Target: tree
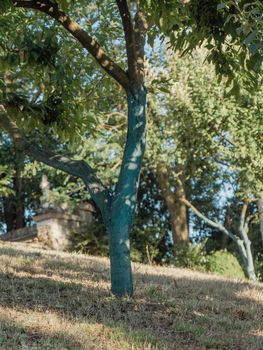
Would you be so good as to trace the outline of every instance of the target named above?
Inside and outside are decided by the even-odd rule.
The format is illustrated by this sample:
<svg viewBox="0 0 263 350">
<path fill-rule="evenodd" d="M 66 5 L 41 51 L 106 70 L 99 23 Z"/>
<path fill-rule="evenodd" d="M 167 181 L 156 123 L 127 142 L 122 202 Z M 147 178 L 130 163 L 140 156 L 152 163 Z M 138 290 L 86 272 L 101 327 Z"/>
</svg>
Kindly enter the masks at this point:
<svg viewBox="0 0 263 350">
<path fill-rule="evenodd" d="M 246 202 L 246 198 L 257 198 L 262 190 L 262 138 L 263 132 L 262 125 L 262 89 L 254 90 L 253 95 L 241 91 L 242 96 L 238 98 L 229 97 L 225 96 L 225 79 L 219 84 L 216 80 L 216 76 L 212 65 L 202 62 L 206 53 L 204 49 L 193 52 L 192 60 L 169 55 L 162 52 L 162 65 L 148 73 L 148 79 L 156 85 L 154 94 L 149 96 L 150 131 L 151 135 L 150 141 L 149 160 L 150 164 L 155 167 L 157 176 L 169 209 L 173 230 L 174 241 L 176 244 L 185 232 L 184 228 L 187 224 L 188 219 L 184 208 L 196 202 L 197 188 L 202 189 L 197 202 L 200 209 L 200 202 L 206 200 L 205 206 L 198 213 L 205 212 L 206 222 L 222 221 L 224 215 L 228 215 L 225 199 L 220 198 L 220 186 L 222 198 L 222 186 L 234 184 L 238 191 L 232 194 L 233 199 L 239 202 Z M 210 225 L 214 229 L 224 234 L 222 227 L 226 230 L 236 232 L 242 238 L 247 250 L 246 256 L 241 249 L 244 262 L 249 257 L 251 267 L 246 274 L 253 277 L 253 261 L 248 238 L 248 225 L 243 218 L 243 223 L 233 228 Z M 217 194 L 216 206 L 218 210 L 218 215 L 210 211 L 208 206 L 213 207 L 212 201 L 216 199 L 215 194 Z M 186 203 L 183 198 L 189 198 Z M 165 87 L 164 82 L 170 86 Z M 210 199 L 209 192 L 213 195 Z M 203 188 L 202 182 L 206 184 Z"/>
<path fill-rule="evenodd" d="M 233 233 L 225 227 L 219 223 L 211 220 L 204 215 L 194 206 L 186 199 L 184 197 L 182 200 L 200 219 L 204 220 L 207 224 L 216 229 L 217 229 L 228 237 L 236 244 L 244 265 L 245 267 L 247 277 L 253 281 L 255 281 L 256 277 L 253 259 L 251 248 L 251 242 L 248 237 L 249 223 L 254 217 L 250 215 L 246 216 L 247 211 L 248 207 L 249 201 L 245 201 L 242 207 L 240 216 L 240 220 L 238 229 L 238 233 Z"/>
<path fill-rule="evenodd" d="M 142 12 L 137 11 L 134 23 L 126 1 L 116 0 L 118 6 L 123 25 L 126 44 L 128 67 L 127 73 L 117 64 L 108 57 L 97 41 L 93 38 L 65 13 L 60 8 L 58 4 L 48 0 L 40 2 L 30 1 L 15 1 L 13 6 L 41 11 L 55 19 L 79 41 L 95 59 L 98 65 L 108 73 L 126 91 L 128 108 L 128 127 L 127 140 L 123 156 L 123 160 L 117 185 L 115 191 L 106 188 L 97 177 L 94 170 L 84 161 L 71 160 L 65 157 L 51 154 L 29 143 L 21 131 L 10 118 L 8 112 L 2 104 L 0 112 L 0 121 L 2 126 L 10 135 L 19 151 L 24 152 L 40 161 L 69 173 L 74 176 L 82 178 L 96 204 L 100 208 L 109 236 L 111 270 L 112 292 L 117 295 L 131 295 L 133 291 L 130 256 L 129 251 L 129 233 L 132 223 L 136 205 L 136 196 L 139 176 L 145 145 L 145 129 L 146 121 L 145 117 L 146 93 L 144 85 L 144 72 L 143 68 L 144 50 L 144 43 L 147 25 Z"/>
<path fill-rule="evenodd" d="M 200 202 L 206 200 L 206 204 L 212 202 L 219 190 L 219 178 L 223 178 L 216 160 L 221 148 L 218 137 L 226 132 L 227 125 L 226 121 L 231 113 L 231 108 L 227 107 L 228 102 L 224 97 L 224 83 L 218 84 L 213 65 L 204 62 L 207 52 L 203 49 L 194 51 L 191 58 L 182 58 L 178 55 L 172 55 L 170 50 L 160 52 L 162 59 L 162 64 L 154 63 L 161 60 L 157 58 L 151 60 L 151 67 L 147 72 L 147 78 L 150 83 L 148 112 L 150 117 L 149 126 L 149 149 L 147 153 L 149 162 L 154 169 L 170 212 L 170 219 L 174 243 L 176 245 L 181 242 L 188 242 L 189 238 L 188 229 L 189 222 L 188 207 L 179 199 L 185 197 Z M 177 175 L 180 179 L 180 183 L 176 182 Z"/>
<path fill-rule="evenodd" d="M 146 97 L 147 93 L 144 84 L 144 47 L 145 37 L 148 25 L 144 13 L 141 9 L 136 12 L 134 19 L 131 17 L 134 11 L 130 11 L 127 0 L 117 0 L 106 4 L 111 9 L 115 3 L 118 9 L 123 28 L 126 47 L 127 62 L 128 70 L 124 69 L 106 54 L 99 42 L 94 38 L 66 13 L 69 1 L 62 1 L 43 0 L 39 1 L 29 0 L 14 1 L 5 0 L 2 6 L 6 7 L 13 2 L 14 7 L 29 10 L 32 17 L 32 11 L 37 11 L 50 17 L 67 30 L 93 57 L 98 66 L 103 70 L 125 90 L 126 94 L 128 110 L 128 127 L 127 138 L 118 180 L 115 189 L 108 188 L 99 180 L 94 169 L 88 164 L 82 160 L 74 160 L 58 154 L 53 154 L 29 142 L 20 127 L 12 120 L 9 106 L 1 105 L 0 110 L 0 124 L 12 137 L 18 151 L 25 153 L 39 161 L 68 173 L 83 180 L 93 200 L 100 209 L 109 237 L 112 291 L 116 295 L 122 296 L 126 294 L 131 295 L 133 291 L 129 247 L 129 233 L 133 220 L 136 204 L 136 197 L 139 177 L 145 146 L 146 112 Z M 166 18 L 176 27 L 177 22 L 184 26 L 184 31 L 178 31 L 187 41 L 189 24 L 186 20 L 189 16 L 187 2 L 181 15 L 179 8 L 180 2 L 172 4 L 174 12 Z M 159 1 L 150 2 L 141 1 L 142 8 L 148 13 L 148 9 L 153 10 L 149 12 L 149 20 L 155 20 L 159 10 Z M 214 36 L 214 31 L 204 31 L 204 26 L 208 27 L 206 22 L 197 27 L 201 40 L 194 40 L 198 43 L 206 39 L 210 43 Z M 171 10 L 167 2 L 160 2 L 163 6 L 161 15 L 163 19 L 163 10 Z M 52 26 L 49 22 L 44 28 L 44 32 L 49 32 Z M 50 51 L 46 50 L 44 57 L 48 62 Z M 217 14 L 217 7 L 213 6 L 213 15 Z M 232 78 L 232 70 L 228 70 L 227 74 Z M 222 20 L 216 27 L 224 26 Z M 221 43 L 227 38 L 225 34 L 222 38 Z M 223 20 L 227 18 L 227 13 L 223 15 Z M 246 48 L 242 47 L 242 52 L 246 52 Z M 99 6 L 106 5 L 99 1 Z M 167 32 L 166 26 L 162 31 Z M 134 3 L 139 5 L 139 0 Z M 238 40 L 233 40 L 234 45 Z M 47 124 L 51 121 L 48 117 Z M 156 27 L 153 26 L 153 34 Z M 216 61 L 216 57 L 212 58 Z"/>
</svg>

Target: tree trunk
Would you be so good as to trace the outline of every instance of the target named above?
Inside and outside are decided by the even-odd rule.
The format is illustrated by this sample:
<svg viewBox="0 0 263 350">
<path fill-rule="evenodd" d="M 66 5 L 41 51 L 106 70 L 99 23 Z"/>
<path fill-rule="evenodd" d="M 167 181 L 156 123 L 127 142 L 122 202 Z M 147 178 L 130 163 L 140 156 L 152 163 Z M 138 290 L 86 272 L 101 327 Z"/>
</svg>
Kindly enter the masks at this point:
<svg viewBox="0 0 263 350">
<path fill-rule="evenodd" d="M 15 149 L 14 167 L 15 173 L 13 179 L 13 188 L 14 194 L 13 194 L 3 199 L 4 211 L 4 215 L 5 221 L 7 228 L 7 232 L 17 229 L 25 227 L 25 209 L 23 184 L 23 180 L 21 175 L 24 162 L 24 157 L 21 152 L 17 152 Z"/>
<path fill-rule="evenodd" d="M 242 210 L 240 219 L 239 232 L 240 238 L 238 235 L 234 234 L 229 230 L 221 224 L 216 222 L 209 219 L 204 215 L 186 199 L 182 199 L 187 206 L 192 209 L 192 210 L 199 218 L 203 220 L 209 225 L 214 228 L 218 229 L 220 231 L 228 237 L 234 242 L 236 243 L 245 268 L 245 272 L 247 276 L 250 280 L 255 281 L 256 277 L 253 260 L 253 257 L 251 249 L 251 243 L 248 237 L 248 229 L 249 219 L 245 217 L 247 209 L 248 204 L 244 203 Z"/>
<path fill-rule="evenodd" d="M 25 227 L 24 199 L 23 188 L 23 181 L 21 177 L 21 172 L 16 170 L 15 176 L 13 179 L 13 183 L 14 195 L 10 195 L 7 197 L 3 198 L 4 216 L 5 221 L 7 228 L 7 232 L 17 229 Z"/>
<path fill-rule="evenodd" d="M 128 100 L 128 130 L 127 137 L 120 174 L 116 190 L 112 197 L 109 209 L 105 210 L 103 215 L 109 238 L 111 273 L 111 279 L 112 293 L 118 296 L 133 295 L 132 271 L 131 266 L 129 233 L 133 222 L 136 207 L 137 193 L 141 168 L 145 147 L 146 114 L 145 110 L 146 106 L 146 89 L 142 86 L 127 94 Z"/>
<path fill-rule="evenodd" d="M 256 276 L 254 264 L 253 257 L 251 249 L 251 242 L 249 239 L 244 242 L 247 255 L 247 262 L 246 269 L 248 278 L 253 281 L 256 281 Z"/>
<path fill-rule="evenodd" d="M 11 231 L 15 229 L 16 211 L 16 209 L 14 197 L 15 196 L 11 195 L 7 197 L 3 197 L 3 201 L 4 217 L 5 223 L 7 228 L 7 232 Z"/>
<path fill-rule="evenodd" d="M 259 215 L 260 230 L 262 243 L 263 245 L 263 200 L 261 197 L 257 202 L 258 209 Z"/>
<path fill-rule="evenodd" d="M 24 201 L 23 184 L 23 180 L 21 176 L 21 164 L 19 161 L 17 165 L 16 164 L 16 169 L 14 181 L 15 199 L 16 203 L 15 204 L 16 210 L 15 227 L 16 229 L 23 228 L 25 225 L 25 208 Z"/>
<path fill-rule="evenodd" d="M 176 183 L 175 190 L 175 208 L 174 215 L 176 219 L 173 225 L 174 239 L 175 243 L 183 243 L 188 242 L 189 238 L 188 225 L 188 209 L 186 205 L 181 201 L 181 198 L 185 198 L 186 197 L 185 188 L 185 178 L 183 168 L 184 167 L 179 165 L 177 170 L 179 174 L 178 175 L 180 179 L 180 181 Z"/>
<path fill-rule="evenodd" d="M 175 193 L 171 191 L 171 185 L 170 187 L 168 172 L 166 166 L 159 164 L 157 171 L 157 175 L 158 181 L 163 193 L 164 198 L 166 202 L 170 216 L 171 229 L 172 231 L 174 244 L 178 243 L 179 244 L 188 242 L 189 238 L 188 225 L 188 209 L 186 205 L 180 199 L 186 197 L 185 190 L 185 180 L 183 172 L 181 172 L 183 166 L 180 166 L 177 172 L 181 174 L 177 175 L 180 177 L 180 182 L 177 182 L 175 188 Z"/>
<path fill-rule="evenodd" d="M 231 239 L 221 231 L 220 230 L 216 230 L 211 237 L 212 240 L 216 241 L 217 245 L 218 245 L 218 249 L 226 249 L 228 245 L 231 241 Z M 223 226 L 229 231 L 232 231 L 232 219 L 231 214 L 233 214 L 232 211 L 231 205 L 227 207 L 225 215 L 224 224 Z"/>
<path fill-rule="evenodd" d="M 125 210 L 121 203 L 115 205 L 112 209 L 111 214 L 112 219 L 110 220 L 108 225 L 107 230 L 109 238 L 109 249 L 111 269 L 111 290 L 113 294 L 117 296 L 132 295 L 133 293 L 132 270 L 131 266 L 130 249 L 129 233 L 131 225 L 131 219 L 126 216 Z"/>
<path fill-rule="evenodd" d="M 250 216 L 245 217 L 249 206 L 249 201 L 245 200 L 241 211 L 239 229 L 239 234 L 242 240 L 242 244 L 240 244 L 240 239 L 238 242 L 240 250 L 243 252 L 243 259 L 246 270 L 247 277 L 252 281 L 256 281 L 256 277 L 254 265 L 252 252 L 251 249 L 251 242 L 248 237 L 249 228 Z"/>
<path fill-rule="evenodd" d="M 248 233 L 249 229 L 248 225 L 248 221 L 245 221 L 242 227 L 240 226 L 239 232 L 242 239 L 242 243 L 240 245 L 239 243 L 240 252 L 244 254 L 242 254 L 247 276 L 250 280 L 255 281 L 256 281 L 256 275 L 254 265 L 253 257 L 251 249 L 251 242 L 248 237 Z"/>
<path fill-rule="evenodd" d="M 251 250 L 251 242 L 248 238 L 246 234 L 245 233 L 246 239 L 244 240 L 237 240 L 237 243 L 241 257 L 242 258 L 245 269 L 245 271 L 244 271 L 247 277 L 252 281 L 256 281 L 256 277 L 253 259 L 253 256 Z"/>
</svg>

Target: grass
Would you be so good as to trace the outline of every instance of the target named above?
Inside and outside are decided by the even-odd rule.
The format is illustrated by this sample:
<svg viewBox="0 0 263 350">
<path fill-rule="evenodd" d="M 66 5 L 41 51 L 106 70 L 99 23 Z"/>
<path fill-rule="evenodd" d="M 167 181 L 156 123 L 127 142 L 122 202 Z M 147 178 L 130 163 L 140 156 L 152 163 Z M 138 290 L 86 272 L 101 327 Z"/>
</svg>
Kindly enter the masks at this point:
<svg viewBox="0 0 263 350">
<path fill-rule="evenodd" d="M 81 350 L 88 349 L 107 349 L 111 350 L 140 349 L 151 350 L 158 349 L 199 350 L 203 349 L 238 350 L 263 350 L 263 283 L 252 284 L 244 280 L 232 280 L 220 276 L 205 274 L 183 269 L 159 267 L 136 264 L 133 265 L 135 290 L 134 298 L 117 299 L 110 294 L 109 267 L 108 259 L 82 255 L 42 250 L 17 243 L 0 243 L 0 349 L 12 350 L 59 349 Z"/>
</svg>

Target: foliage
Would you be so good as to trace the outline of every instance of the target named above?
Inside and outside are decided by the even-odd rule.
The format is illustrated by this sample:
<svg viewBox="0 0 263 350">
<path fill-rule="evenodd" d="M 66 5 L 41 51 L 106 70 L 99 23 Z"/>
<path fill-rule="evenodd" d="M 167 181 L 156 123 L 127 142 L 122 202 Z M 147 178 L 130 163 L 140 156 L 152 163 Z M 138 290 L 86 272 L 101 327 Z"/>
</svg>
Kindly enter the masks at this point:
<svg viewBox="0 0 263 350">
<path fill-rule="evenodd" d="M 223 180 L 224 182 L 228 178 L 229 183 L 234 182 L 237 174 L 240 196 L 250 196 L 260 192 L 262 185 L 261 176 L 262 172 L 263 128 L 262 112 L 263 100 L 263 88 L 253 90 L 253 95 L 242 91 L 242 96 L 237 99 L 225 96 L 226 81 L 224 80 L 219 84 L 216 80 L 216 73 L 212 65 L 203 62 L 207 50 L 200 49 L 194 52 L 191 59 L 176 57 L 171 59 L 170 51 L 160 53 L 163 58 L 162 64 L 156 67 L 156 61 L 151 62 L 155 68 L 151 68 L 148 76 L 151 86 L 153 81 L 166 80 L 170 92 L 160 93 L 153 89 L 149 98 L 151 103 L 150 138 L 149 158 L 155 162 L 163 161 L 173 167 L 177 164 L 183 164 L 189 177 L 194 176 L 199 179 L 214 176 Z"/>
<path fill-rule="evenodd" d="M 214 251 L 207 253 L 206 246 L 206 239 L 202 242 L 194 245 L 190 243 L 175 249 L 174 257 L 171 261 L 174 266 L 179 267 L 183 267 L 188 268 L 192 270 L 203 271 L 221 274 L 227 277 L 236 278 L 245 278 L 245 275 L 239 261 L 232 252 L 226 250 L 222 250 Z"/>
<path fill-rule="evenodd" d="M 245 83 L 246 87 L 250 88 L 257 83 L 257 74 L 260 73 L 262 64 L 262 36 L 263 26 L 262 22 L 263 12 L 263 5 L 260 0 L 256 1 L 201 0 L 191 0 L 187 1 L 183 0 L 168 1 L 148 0 L 141 0 L 140 2 L 147 12 L 150 19 L 154 25 L 152 28 L 152 40 L 158 32 L 168 37 L 171 46 L 184 54 L 191 52 L 198 47 L 204 46 L 208 49 L 207 57 L 208 61 L 214 63 L 216 68 L 217 74 L 228 77 L 228 86 L 232 81 L 232 92 L 237 92 L 240 83 Z"/>
<path fill-rule="evenodd" d="M 209 269 L 209 261 L 208 257 L 204 248 L 205 243 L 203 242 L 204 243 L 195 244 L 195 245 L 190 243 L 186 244 L 182 245 L 184 246 L 175 247 L 174 253 L 174 257 L 172 260 L 172 264 L 177 267 L 183 267 L 188 268 L 194 270 L 204 271 L 208 271 Z"/>
<path fill-rule="evenodd" d="M 52 190 L 48 192 L 41 196 L 40 200 L 41 202 L 41 206 L 44 206 L 50 208 L 61 209 L 65 209 L 70 213 L 74 212 L 73 211 L 75 206 L 75 202 L 69 198 L 69 197 L 65 192 L 65 190 L 61 192 L 55 189 L 52 189 Z"/>
<path fill-rule="evenodd" d="M 12 188 L 10 188 L 11 182 L 12 180 L 10 170 L 7 166 L 0 165 L 0 197 L 5 196 L 7 196 L 13 193 Z"/>
<path fill-rule="evenodd" d="M 131 243 L 133 259 L 138 262 L 151 263 L 165 263 L 172 252 L 171 249 L 171 240 L 169 237 L 169 214 L 153 170 L 148 165 L 147 160 L 143 165 L 138 194 L 138 199 L 137 214 L 131 234 Z"/>
<path fill-rule="evenodd" d="M 260 281 L 263 281 L 263 254 L 258 254 L 256 257 L 255 262 L 255 266 L 257 277 Z"/>
<path fill-rule="evenodd" d="M 239 212 L 229 209 L 235 207 L 240 209 L 239 202 L 244 198 L 256 198 L 262 190 L 263 126 L 262 115 L 263 89 L 253 90 L 253 95 L 242 91 L 242 96 L 235 98 L 224 95 L 226 82 L 223 78 L 220 84 L 216 81 L 216 72 L 211 64 L 203 63 L 206 52 L 203 48 L 194 52 L 191 59 L 176 57 L 172 57 L 169 50 L 163 50 L 160 55 L 162 59 L 159 65 L 156 57 L 151 58 L 147 77 L 151 87 L 149 97 L 149 113 L 150 117 L 149 128 L 149 146 L 146 156 L 149 163 L 154 169 L 158 163 L 165 164 L 168 170 L 171 193 L 175 193 L 177 168 L 186 176 L 186 196 L 209 218 L 220 222 L 231 221 L 230 229 L 236 232 L 239 222 Z M 198 242 L 201 237 L 217 233 L 212 229 L 208 228 L 205 223 L 190 215 L 193 239 Z M 162 85 L 164 81 L 169 91 L 158 90 L 158 86 Z"/>
<path fill-rule="evenodd" d="M 0 82 L 2 88 L 0 94 L 0 103 L 8 103 L 12 107 L 18 107 L 19 111 L 14 111 L 13 116 L 17 123 L 25 130 L 32 130 L 32 127 L 37 127 L 44 137 L 47 130 L 58 136 L 62 142 L 74 141 L 77 145 L 82 139 L 84 133 L 88 135 L 96 133 L 100 119 L 111 97 L 111 92 L 116 95 L 116 85 L 112 84 L 110 79 L 94 65 L 91 56 L 86 54 L 77 42 L 73 41 L 62 28 L 46 17 L 44 22 L 42 15 L 35 12 L 33 16 L 25 11 L 12 9 L 7 12 L 0 13 L 1 22 L 0 35 L 1 39 L 0 56 Z M 82 14 L 86 16 L 85 20 L 89 28 L 112 55 L 122 61 L 123 57 L 123 42 L 120 38 L 121 32 L 117 8 L 109 2 L 109 6 L 101 7 L 91 3 L 81 10 Z M 78 18 L 79 14 L 79 3 L 69 7 L 71 13 Z M 101 34 L 107 28 L 111 33 L 110 39 Z M 7 87 L 5 76 L 7 72 L 10 77 Z M 8 88 L 8 93 L 3 92 Z M 106 91 L 108 95 L 105 100 Z M 97 29 L 101 27 L 101 32 Z"/>
<path fill-rule="evenodd" d="M 236 278 L 245 278 L 245 276 L 244 271 L 243 271 L 237 258 L 231 252 L 224 250 L 219 250 L 208 256 L 208 271 L 216 273 L 223 275 L 227 277 Z"/>
<path fill-rule="evenodd" d="M 101 256 L 108 256 L 109 252 L 107 235 L 102 221 L 97 219 L 87 225 L 76 232 L 72 232 L 71 241 L 72 239 L 72 245 L 71 250 L 92 255 Z"/>
</svg>

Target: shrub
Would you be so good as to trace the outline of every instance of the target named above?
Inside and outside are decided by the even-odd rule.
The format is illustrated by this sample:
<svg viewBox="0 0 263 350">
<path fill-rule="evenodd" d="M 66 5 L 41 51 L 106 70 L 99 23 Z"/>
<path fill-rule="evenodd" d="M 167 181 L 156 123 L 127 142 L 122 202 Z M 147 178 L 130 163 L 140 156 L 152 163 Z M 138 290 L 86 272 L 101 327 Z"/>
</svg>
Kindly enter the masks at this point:
<svg viewBox="0 0 263 350">
<path fill-rule="evenodd" d="M 259 281 L 263 281 L 263 254 L 259 254 L 256 256 L 255 263 L 255 268 L 257 277 Z"/>
<path fill-rule="evenodd" d="M 84 227 L 76 232 L 72 232 L 71 238 L 72 244 L 72 250 L 93 255 L 104 256 L 108 256 L 108 241 L 105 229 L 103 225 L 95 221 L 90 224 L 86 227 Z"/>
<path fill-rule="evenodd" d="M 226 276 L 226 277 L 245 278 L 245 275 L 243 270 L 237 258 L 230 252 L 226 250 L 219 250 L 210 255 L 209 256 L 208 267 L 208 271 L 220 274 Z"/>
<path fill-rule="evenodd" d="M 174 266 L 181 267 L 189 268 L 189 269 L 201 271 L 207 271 L 208 267 L 208 260 L 209 262 L 208 256 L 206 253 L 205 248 L 204 250 L 205 243 L 201 243 L 194 245 L 190 243 L 186 243 L 188 244 L 181 245 L 175 248 L 174 253 L 174 258 L 172 259 L 172 263 Z"/>
<path fill-rule="evenodd" d="M 187 268 L 203 272 L 205 271 L 210 272 L 217 273 L 223 275 L 227 277 L 238 278 L 244 278 L 245 276 L 244 272 L 240 264 L 238 259 L 230 252 L 226 250 L 211 251 L 210 253 L 207 253 L 206 246 L 206 241 L 202 241 L 204 242 L 194 245 L 189 243 L 175 249 L 174 258 L 172 259 L 172 263 L 174 266 Z"/>
</svg>

